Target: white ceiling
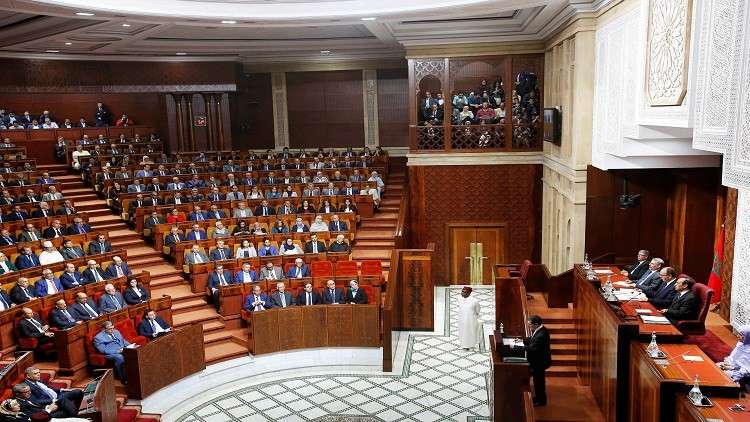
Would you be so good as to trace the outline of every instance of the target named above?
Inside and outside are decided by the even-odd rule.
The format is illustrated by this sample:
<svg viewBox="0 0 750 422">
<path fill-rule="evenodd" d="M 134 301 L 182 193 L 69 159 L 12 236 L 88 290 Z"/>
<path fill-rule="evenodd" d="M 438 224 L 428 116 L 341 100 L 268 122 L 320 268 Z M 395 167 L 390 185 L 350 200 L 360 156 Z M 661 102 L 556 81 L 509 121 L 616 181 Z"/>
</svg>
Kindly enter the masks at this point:
<svg viewBox="0 0 750 422">
<path fill-rule="evenodd" d="M 612 0 L 261 0 L 95 0 L 0 0 L 0 56 L 96 59 L 167 60 L 233 60 L 251 64 L 256 63 L 299 61 L 327 62 L 366 59 L 391 59 L 404 58 L 404 46 L 532 40 L 542 40 L 578 13 L 596 11 Z M 94 16 L 77 16 L 77 12 L 93 12 Z M 237 23 L 222 23 L 221 20 L 233 20 Z"/>
</svg>

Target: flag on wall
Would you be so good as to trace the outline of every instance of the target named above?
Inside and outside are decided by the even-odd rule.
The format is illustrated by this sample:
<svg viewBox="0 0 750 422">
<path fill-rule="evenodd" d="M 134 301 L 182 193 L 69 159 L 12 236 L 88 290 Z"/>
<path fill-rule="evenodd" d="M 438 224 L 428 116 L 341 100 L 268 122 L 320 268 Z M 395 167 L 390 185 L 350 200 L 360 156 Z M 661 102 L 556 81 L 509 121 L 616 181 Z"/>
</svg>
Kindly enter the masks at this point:
<svg viewBox="0 0 750 422">
<path fill-rule="evenodd" d="M 714 289 L 714 294 L 712 299 L 712 303 L 716 303 L 720 301 L 721 297 L 722 282 L 721 275 L 724 256 L 724 240 L 725 234 L 724 227 L 723 224 L 717 237 L 714 249 L 713 264 L 711 272 L 708 281 L 708 287 Z"/>
</svg>

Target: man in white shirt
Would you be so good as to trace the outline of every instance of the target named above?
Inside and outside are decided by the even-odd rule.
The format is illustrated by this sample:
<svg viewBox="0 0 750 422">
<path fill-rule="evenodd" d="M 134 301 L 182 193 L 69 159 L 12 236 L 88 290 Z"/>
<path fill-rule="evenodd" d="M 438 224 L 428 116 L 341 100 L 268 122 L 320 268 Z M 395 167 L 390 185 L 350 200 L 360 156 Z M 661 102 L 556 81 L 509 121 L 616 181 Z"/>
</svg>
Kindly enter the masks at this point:
<svg viewBox="0 0 750 422">
<path fill-rule="evenodd" d="M 44 250 L 40 253 L 39 258 L 41 265 L 46 265 L 64 261 L 64 259 L 62 255 L 59 251 L 55 249 L 51 241 L 47 240 L 42 243 Z"/>
<path fill-rule="evenodd" d="M 316 216 L 314 221 L 311 225 L 310 228 L 310 232 L 319 232 L 328 231 L 329 229 L 327 224 L 323 221 L 322 217 L 318 215 L 319 216 Z"/>
</svg>

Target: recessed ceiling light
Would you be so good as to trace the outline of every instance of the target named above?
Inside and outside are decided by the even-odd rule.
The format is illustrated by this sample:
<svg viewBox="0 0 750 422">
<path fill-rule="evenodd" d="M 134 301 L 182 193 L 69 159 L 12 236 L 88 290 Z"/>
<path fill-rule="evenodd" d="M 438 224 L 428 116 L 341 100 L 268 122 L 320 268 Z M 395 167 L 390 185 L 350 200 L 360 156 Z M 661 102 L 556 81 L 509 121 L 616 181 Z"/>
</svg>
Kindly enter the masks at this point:
<svg viewBox="0 0 750 422">
<path fill-rule="evenodd" d="M 59 53 L 59 50 L 46 50 L 47 53 Z"/>
<path fill-rule="evenodd" d="M 188 54 L 185 52 L 176 52 L 178 53 L 174 53 L 179 56 L 184 56 Z"/>
<path fill-rule="evenodd" d="M 96 14 L 89 12 L 77 12 L 76 15 L 81 16 L 93 16 Z"/>
<path fill-rule="evenodd" d="M 123 22 L 122 27 L 131 27 L 131 25 L 126 23 L 124 23 Z"/>
<path fill-rule="evenodd" d="M 320 50 L 320 53 L 323 54 L 329 54 L 332 52 L 329 50 Z"/>
<path fill-rule="evenodd" d="M 64 44 L 67 46 L 69 46 L 73 44 L 72 42 L 65 42 Z"/>
<path fill-rule="evenodd" d="M 222 20 L 221 23 L 224 24 L 235 24 L 238 22 L 234 20 Z"/>
<path fill-rule="evenodd" d="M 372 21 L 376 20 L 376 17 L 364 17 L 360 19 L 363 21 Z"/>
</svg>

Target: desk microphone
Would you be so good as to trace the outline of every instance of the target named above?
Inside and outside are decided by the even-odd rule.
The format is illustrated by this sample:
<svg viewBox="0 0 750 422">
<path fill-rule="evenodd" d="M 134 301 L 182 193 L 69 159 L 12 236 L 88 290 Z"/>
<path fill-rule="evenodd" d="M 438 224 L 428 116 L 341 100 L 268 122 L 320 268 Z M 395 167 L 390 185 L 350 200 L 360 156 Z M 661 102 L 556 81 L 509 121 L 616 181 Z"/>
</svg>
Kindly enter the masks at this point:
<svg viewBox="0 0 750 422">
<path fill-rule="evenodd" d="M 663 362 L 658 363 L 663 366 L 667 366 L 669 363 L 673 362 L 677 359 L 686 355 L 690 353 L 689 352 L 685 352 L 681 354 L 680 355 L 669 358 L 664 359 L 660 359 L 658 360 L 663 360 Z"/>
</svg>

